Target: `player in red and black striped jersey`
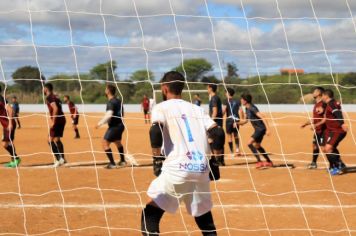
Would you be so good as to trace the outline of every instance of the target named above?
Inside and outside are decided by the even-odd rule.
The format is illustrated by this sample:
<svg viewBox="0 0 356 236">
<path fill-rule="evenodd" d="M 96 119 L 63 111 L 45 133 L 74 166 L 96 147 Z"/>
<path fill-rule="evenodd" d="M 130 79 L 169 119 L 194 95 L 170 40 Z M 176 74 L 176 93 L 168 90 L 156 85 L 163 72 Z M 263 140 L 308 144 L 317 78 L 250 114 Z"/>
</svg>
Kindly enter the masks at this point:
<svg viewBox="0 0 356 236">
<path fill-rule="evenodd" d="M 334 94 L 332 90 L 328 89 L 323 92 L 323 101 L 327 104 L 324 116 L 326 120 L 325 122 L 326 126 L 326 131 L 324 137 L 325 148 L 326 155 L 329 161 L 330 165 L 329 171 L 332 175 L 336 175 L 345 173 L 346 169 L 346 165 L 341 160 L 339 151 L 337 148 L 341 141 L 346 137 L 347 131 L 347 127 L 344 122 L 344 118 L 342 112 L 340 103 L 334 99 Z"/>
<path fill-rule="evenodd" d="M 71 101 L 69 96 L 67 95 L 64 96 L 64 101 L 68 106 L 71 116 L 72 121 L 72 125 L 75 132 L 75 139 L 79 139 L 80 138 L 79 129 L 78 131 L 79 115 L 78 110 L 74 103 Z"/>
<path fill-rule="evenodd" d="M 313 96 L 315 100 L 315 104 L 313 110 L 313 116 L 312 121 L 309 120 L 301 126 L 301 128 L 305 128 L 305 127 L 310 125 L 312 130 L 314 131 L 313 138 L 313 155 L 311 164 L 307 165 L 309 169 L 316 169 L 317 167 L 317 161 L 320 151 L 323 151 L 324 143 L 324 135 L 326 128 L 325 122 L 326 120 L 324 117 L 326 106 L 322 99 L 323 91 L 324 93 L 325 89 L 321 87 L 316 87 L 313 92 Z"/>
<path fill-rule="evenodd" d="M 16 153 L 14 144 L 13 143 L 15 137 L 16 123 L 14 119 L 13 118 L 13 110 L 12 108 L 6 99 L 1 95 L 0 96 L 0 122 L 3 128 L 3 132 L 2 143 L 3 146 L 8 152 L 11 156 L 11 162 L 5 164 L 5 167 L 14 168 L 15 168 L 20 164 L 21 160 Z M 1 93 L 2 89 L 0 86 L 0 91 Z"/>
<path fill-rule="evenodd" d="M 66 162 L 64 155 L 64 147 L 61 141 L 61 137 L 63 137 L 64 130 L 66 121 L 62 108 L 62 103 L 58 97 L 53 93 L 53 84 L 47 83 L 44 87 L 44 93 L 46 96 L 46 103 L 49 110 L 50 116 L 50 132 L 49 143 L 51 147 L 53 153 L 56 159 L 54 163 L 54 167 L 58 167 L 62 165 Z"/>
</svg>

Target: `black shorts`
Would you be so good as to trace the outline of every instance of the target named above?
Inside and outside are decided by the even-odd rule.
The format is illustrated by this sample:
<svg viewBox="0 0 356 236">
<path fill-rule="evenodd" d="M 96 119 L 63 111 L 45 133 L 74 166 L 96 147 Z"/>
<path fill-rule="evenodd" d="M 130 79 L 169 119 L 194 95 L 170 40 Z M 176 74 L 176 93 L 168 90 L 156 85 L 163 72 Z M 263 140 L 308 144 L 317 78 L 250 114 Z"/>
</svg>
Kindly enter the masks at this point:
<svg viewBox="0 0 356 236">
<path fill-rule="evenodd" d="M 340 143 L 346 136 L 347 133 L 345 132 L 339 133 L 341 132 L 326 131 L 324 137 L 324 143 L 327 144 L 331 145 L 335 148 L 337 148 L 337 147 Z"/>
<path fill-rule="evenodd" d="M 145 116 L 146 115 L 149 113 L 149 110 L 143 110 Z"/>
<path fill-rule="evenodd" d="M 123 132 L 124 132 L 125 128 L 123 124 L 119 124 L 118 126 L 110 127 L 107 130 L 104 136 L 104 138 L 105 140 L 110 142 L 121 141 Z"/>
<path fill-rule="evenodd" d="M 256 143 L 261 143 L 266 133 L 266 130 L 263 130 L 255 129 L 255 131 L 251 137 L 253 138 Z"/>
<path fill-rule="evenodd" d="M 64 129 L 65 129 L 65 125 L 66 123 L 64 122 L 60 122 L 62 123 L 58 123 L 54 124 L 54 125 L 50 130 L 50 137 L 54 138 L 57 137 L 63 137 Z"/>
<path fill-rule="evenodd" d="M 79 121 L 79 116 L 75 116 L 77 117 L 72 118 L 72 124 L 74 125 L 78 125 Z"/>
<path fill-rule="evenodd" d="M 15 138 L 16 125 L 14 125 L 12 130 L 11 131 L 10 133 L 9 130 L 7 128 L 3 127 L 3 134 L 2 141 L 5 142 L 13 142 Z"/>
<path fill-rule="evenodd" d="M 313 144 L 321 146 L 325 146 L 324 139 L 324 132 L 320 132 L 322 133 L 314 133 L 313 138 Z"/>
<path fill-rule="evenodd" d="M 235 121 L 231 118 L 227 118 L 229 119 L 226 119 L 225 126 L 227 135 L 228 134 L 233 134 L 231 133 L 237 134 L 239 130 L 239 126 L 237 123 L 235 128 L 234 125 Z"/>
</svg>

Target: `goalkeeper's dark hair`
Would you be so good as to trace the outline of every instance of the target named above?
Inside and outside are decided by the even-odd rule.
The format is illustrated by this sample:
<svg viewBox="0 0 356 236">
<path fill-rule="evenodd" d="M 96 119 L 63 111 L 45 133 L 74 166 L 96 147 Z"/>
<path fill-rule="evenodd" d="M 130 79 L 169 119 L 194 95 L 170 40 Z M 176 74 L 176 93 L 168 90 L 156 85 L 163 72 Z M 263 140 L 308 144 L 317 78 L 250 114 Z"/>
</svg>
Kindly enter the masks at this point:
<svg viewBox="0 0 356 236">
<path fill-rule="evenodd" d="M 185 85 L 185 81 L 186 83 L 184 76 L 180 73 L 176 71 L 172 71 L 165 73 L 163 77 L 160 82 L 161 82 L 162 85 L 166 85 L 171 93 L 175 95 L 181 95 Z"/>
<path fill-rule="evenodd" d="M 232 98 L 234 96 L 235 92 L 235 90 L 233 88 L 229 87 L 226 89 L 228 93 Z"/>
<path fill-rule="evenodd" d="M 48 91 L 53 92 L 53 85 L 51 83 L 47 83 L 44 85 L 45 89 L 46 87 Z"/>
<path fill-rule="evenodd" d="M 241 96 L 241 98 L 245 100 L 246 102 L 250 104 L 251 102 L 252 104 L 252 98 L 251 94 L 247 93 L 243 93 Z"/>
<path fill-rule="evenodd" d="M 330 89 L 326 89 L 323 93 L 323 94 L 328 96 L 328 97 L 333 99 L 334 97 L 334 92 Z"/>
</svg>

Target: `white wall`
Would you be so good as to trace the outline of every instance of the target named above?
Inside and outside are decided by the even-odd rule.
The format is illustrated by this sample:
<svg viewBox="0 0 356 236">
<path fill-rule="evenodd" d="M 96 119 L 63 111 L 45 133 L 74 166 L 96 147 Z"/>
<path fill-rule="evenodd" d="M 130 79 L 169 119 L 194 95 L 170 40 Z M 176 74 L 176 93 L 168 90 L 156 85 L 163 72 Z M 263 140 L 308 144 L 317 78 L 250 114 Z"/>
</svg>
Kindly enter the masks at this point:
<svg viewBox="0 0 356 236">
<path fill-rule="evenodd" d="M 257 105 L 260 110 L 264 112 L 284 112 L 288 113 L 295 112 L 302 112 L 311 111 L 313 106 L 312 105 L 288 104 L 273 104 L 269 105 L 263 104 L 265 105 Z M 106 104 L 88 104 L 80 105 L 82 104 L 77 104 L 80 113 L 85 112 L 96 113 L 96 112 L 100 113 L 104 113 L 106 108 Z M 47 106 L 43 104 L 22 104 L 20 106 L 21 112 L 41 113 L 46 112 Z M 140 105 L 133 104 L 124 105 L 124 111 L 128 113 L 133 112 L 141 112 L 141 108 Z M 342 106 L 345 112 L 356 112 L 356 104 L 346 104 Z M 69 112 L 68 107 L 65 103 L 63 106 L 64 112 Z M 208 109 L 208 105 L 203 105 L 204 109 Z"/>
</svg>

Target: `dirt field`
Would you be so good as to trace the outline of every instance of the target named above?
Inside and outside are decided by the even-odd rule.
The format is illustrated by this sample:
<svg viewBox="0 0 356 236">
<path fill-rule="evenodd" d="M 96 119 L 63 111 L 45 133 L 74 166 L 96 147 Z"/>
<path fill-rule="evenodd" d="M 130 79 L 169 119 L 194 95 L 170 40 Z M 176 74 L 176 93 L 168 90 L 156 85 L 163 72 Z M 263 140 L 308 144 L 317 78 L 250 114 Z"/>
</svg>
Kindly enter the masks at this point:
<svg viewBox="0 0 356 236">
<path fill-rule="evenodd" d="M 140 114 L 128 114 L 126 118 L 127 129 L 124 137 L 125 150 L 133 156 L 140 166 L 109 170 L 103 168 L 106 158 L 101 149 L 101 141 L 105 128 L 95 130 L 94 126 L 100 118 L 101 114 L 91 114 L 80 118 L 81 140 L 73 140 L 74 134 L 68 121 L 63 141 L 68 165 L 54 170 L 50 165 L 53 161 L 47 142 L 47 123 L 44 115 L 22 114 L 23 129 L 17 130 L 15 144 L 23 162 L 17 170 L 0 167 L 0 235 L 22 235 L 26 234 L 57 235 L 139 235 L 141 209 L 148 199 L 145 192 L 154 176 L 152 172 L 148 133 L 149 126 L 145 125 Z M 350 173 L 342 176 L 330 177 L 325 170 L 325 158 L 319 158 L 319 170 L 306 170 L 305 166 L 310 162 L 312 131 L 308 129 L 303 130 L 298 127 L 307 118 L 306 114 L 273 114 L 272 134 L 264 140 L 264 147 L 271 153 L 274 164 L 293 163 L 297 168 L 291 169 L 282 167 L 265 170 L 255 170 L 252 155 L 236 158 L 227 157 L 227 166 L 222 168 L 222 180 L 211 184 L 215 205 L 213 212 L 219 235 L 356 235 L 356 174 Z M 161 224 L 161 232 L 168 235 L 201 235 L 194 223 L 183 206 L 176 215 L 165 214 Z M 340 148 L 344 160 L 349 166 L 356 165 L 356 144 L 350 132 Z M 246 142 L 252 131 L 250 124 L 241 129 L 242 143 L 242 150 L 248 152 Z M 5 164 L 9 159 L 8 154 L 1 148 L 0 162 Z M 356 114 L 351 114 L 352 132 L 356 137 Z"/>
</svg>

